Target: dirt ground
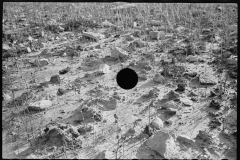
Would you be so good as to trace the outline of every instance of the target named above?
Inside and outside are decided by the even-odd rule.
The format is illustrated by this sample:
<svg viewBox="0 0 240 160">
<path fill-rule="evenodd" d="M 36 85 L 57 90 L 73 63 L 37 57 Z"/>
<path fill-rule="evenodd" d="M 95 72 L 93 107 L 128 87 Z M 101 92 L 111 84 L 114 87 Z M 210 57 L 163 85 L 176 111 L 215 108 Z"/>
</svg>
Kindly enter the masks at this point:
<svg viewBox="0 0 240 160">
<path fill-rule="evenodd" d="M 196 34 L 194 29 L 178 26 L 172 28 L 165 24 L 158 25 L 150 23 L 148 29 L 136 27 L 129 29 L 122 28 L 115 25 L 103 25 L 95 29 L 91 29 L 81 33 L 62 30 L 58 33 L 52 34 L 53 40 L 46 41 L 41 49 L 23 54 L 17 57 L 9 57 L 3 60 L 3 90 L 2 123 L 3 147 L 2 158 L 38 158 L 117 159 L 158 159 L 165 158 L 188 159 L 197 158 L 220 159 L 224 158 L 231 159 L 236 159 L 237 111 L 237 54 L 228 48 L 222 49 L 221 27 L 212 31 L 210 26 L 205 26 L 200 33 L 200 39 L 193 39 L 192 35 Z M 118 73 L 125 68 L 130 68 L 138 74 L 138 83 L 133 89 L 125 90 L 118 85 L 116 78 Z M 7 42 L 3 41 L 3 50 L 10 53 L 12 50 L 4 46 Z M 232 41 L 237 41 L 237 37 L 232 34 Z M 132 79 L 125 75 L 126 82 Z M 232 32 L 237 32 L 236 27 Z M 234 28 L 234 24 L 228 27 Z"/>
</svg>

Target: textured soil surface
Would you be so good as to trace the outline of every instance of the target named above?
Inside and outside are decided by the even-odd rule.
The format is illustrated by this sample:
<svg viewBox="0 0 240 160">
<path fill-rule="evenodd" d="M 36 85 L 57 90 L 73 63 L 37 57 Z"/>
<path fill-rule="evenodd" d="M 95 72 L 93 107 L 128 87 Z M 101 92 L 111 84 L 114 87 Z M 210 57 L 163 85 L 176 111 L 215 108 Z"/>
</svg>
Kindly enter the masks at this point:
<svg viewBox="0 0 240 160">
<path fill-rule="evenodd" d="M 227 48 L 221 49 L 222 40 L 220 27 L 213 32 L 209 26 L 202 29 L 200 36 L 205 37 L 198 40 L 192 40 L 192 35 L 196 34 L 194 29 L 178 26 L 172 28 L 162 22 L 159 26 L 149 24 L 150 31 L 136 27 L 131 29 L 125 29 L 115 26 L 103 26 L 83 32 L 65 31 L 66 26 L 62 26 L 65 30 L 52 34 L 53 40 L 46 41 L 44 46 L 38 50 L 23 54 L 17 57 L 9 57 L 3 60 L 3 99 L 2 112 L 3 158 L 46 158 L 113 159 L 117 158 L 126 159 L 158 159 L 165 158 L 188 159 L 197 158 L 220 159 L 224 158 L 231 159 L 236 159 L 237 111 L 237 54 Z M 125 68 L 130 68 L 138 74 L 138 83 L 133 89 L 125 90 L 118 85 L 116 78 L 119 71 Z M 11 48 L 3 47 L 5 52 L 12 52 Z M 233 33 L 232 41 L 237 41 L 237 37 Z M 126 74 L 126 81 L 132 81 Z"/>
</svg>

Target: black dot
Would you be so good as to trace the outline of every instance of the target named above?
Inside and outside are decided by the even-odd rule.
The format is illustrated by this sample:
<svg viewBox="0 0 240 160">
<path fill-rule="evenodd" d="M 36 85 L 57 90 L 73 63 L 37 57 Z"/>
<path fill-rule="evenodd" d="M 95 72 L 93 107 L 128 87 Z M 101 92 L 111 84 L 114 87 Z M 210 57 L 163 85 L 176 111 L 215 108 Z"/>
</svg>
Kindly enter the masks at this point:
<svg viewBox="0 0 240 160">
<path fill-rule="evenodd" d="M 138 77 L 136 72 L 133 70 L 129 68 L 125 68 L 121 70 L 120 70 L 117 75 L 116 80 L 117 80 L 117 84 L 122 88 L 128 90 L 133 88 L 137 85 L 138 81 Z"/>
</svg>

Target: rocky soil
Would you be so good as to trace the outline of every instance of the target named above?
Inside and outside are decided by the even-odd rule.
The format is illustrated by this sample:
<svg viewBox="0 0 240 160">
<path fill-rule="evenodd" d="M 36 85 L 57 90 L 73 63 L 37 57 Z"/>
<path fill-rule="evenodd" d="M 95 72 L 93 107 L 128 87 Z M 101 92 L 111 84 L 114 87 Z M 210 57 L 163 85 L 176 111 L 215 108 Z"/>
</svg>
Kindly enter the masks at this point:
<svg viewBox="0 0 240 160">
<path fill-rule="evenodd" d="M 196 29 L 180 26 L 172 27 L 158 20 L 148 22 L 145 28 L 137 21 L 139 25 L 129 29 L 123 28 L 106 20 L 100 24 L 93 23 L 88 29 L 81 32 L 67 31 L 68 24 L 54 24 L 51 32 L 43 32 L 37 24 L 29 26 L 32 32 L 34 27 L 37 33 L 22 37 L 22 43 L 14 36 L 14 32 L 3 29 L 4 35 L 17 42 L 3 41 L 3 66 L 2 70 L 3 90 L 2 121 L 3 149 L 3 158 L 44 158 L 113 159 L 117 158 L 126 159 L 159 159 L 163 158 L 188 159 L 196 158 L 221 159 L 236 159 L 237 119 L 237 84 L 238 56 L 236 51 L 237 37 L 237 24 L 228 26 L 231 37 L 231 45 L 225 48 L 221 47 L 224 40 L 221 36 L 222 27 L 214 28 L 209 24 L 203 27 L 200 33 L 200 39 L 194 39 Z M 132 89 L 126 90 L 117 85 L 116 76 L 120 70 L 128 67 L 138 74 L 138 84 Z M 45 37 L 45 41 L 40 46 L 36 43 L 45 36 L 41 33 L 47 34 L 49 39 Z M 18 46 L 23 50 L 19 56 L 9 56 L 19 50 Z M 10 26 L 5 21 L 4 26 Z M 39 46 L 35 51 L 33 46 Z M 27 23 L 22 19 L 23 24 Z"/>
</svg>

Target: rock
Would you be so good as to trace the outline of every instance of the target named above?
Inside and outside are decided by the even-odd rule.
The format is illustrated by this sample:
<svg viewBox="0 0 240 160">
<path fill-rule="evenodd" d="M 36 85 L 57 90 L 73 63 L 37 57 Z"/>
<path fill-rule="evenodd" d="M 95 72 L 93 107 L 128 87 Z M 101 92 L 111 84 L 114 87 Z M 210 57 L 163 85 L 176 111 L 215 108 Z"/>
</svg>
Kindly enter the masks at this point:
<svg viewBox="0 0 240 160">
<path fill-rule="evenodd" d="M 198 75 L 193 78 L 191 78 L 190 83 L 199 83 L 199 75 Z"/>
<path fill-rule="evenodd" d="M 93 50 L 94 48 L 94 46 L 90 46 L 89 49 L 89 50 Z"/>
<path fill-rule="evenodd" d="M 143 42 L 139 40 L 136 40 L 132 42 L 133 45 L 138 48 L 143 48 L 145 46 L 144 42 Z"/>
<path fill-rule="evenodd" d="M 129 35 L 125 37 L 125 40 L 128 41 L 133 41 L 134 39 L 132 35 Z"/>
<path fill-rule="evenodd" d="M 50 107 L 51 105 L 52 107 L 52 102 L 49 100 L 42 100 L 40 101 L 39 101 L 32 103 L 29 104 L 28 109 L 30 112 L 33 111 L 41 111 L 45 110 L 45 109 Z"/>
<path fill-rule="evenodd" d="M 158 40 L 158 32 L 156 31 L 152 31 L 149 33 L 151 40 Z"/>
<path fill-rule="evenodd" d="M 69 47 L 66 47 L 65 51 L 66 55 L 73 58 L 75 56 L 79 56 L 79 52 L 76 51 L 76 49 L 72 49 L 74 48 L 67 46 Z M 61 54 L 57 53 L 55 54 L 51 54 L 54 55 L 58 55 L 58 56 Z"/>
<path fill-rule="evenodd" d="M 101 71 L 96 71 L 92 74 L 94 74 L 94 77 L 99 77 L 105 74 L 106 73 L 104 73 Z"/>
<path fill-rule="evenodd" d="M 151 122 L 150 127 L 154 128 L 152 129 L 157 129 L 158 130 L 162 128 L 163 127 L 163 123 L 161 119 L 157 117 Z"/>
<path fill-rule="evenodd" d="M 59 26 L 58 27 L 59 31 L 62 32 L 65 30 L 63 27 Z"/>
<path fill-rule="evenodd" d="M 151 128 L 147 125 L 146 126 L 144 129 L 143 133 L 149 136 L 150 138 L 153 134 L 153 129 Z"/>
<path fill-rule="evenodd" d="M 89 78 L 91 75 L 92 74 L 86 73 L 84 76 L 84 78 Z"/>
<path fill-rule="evenodd" d="M 203 36 L 204 35 L 208 35 L 212 33 L 212 30 L 207 28 L 204 28 L 202 31 Z"/>
<path fill-rule="evenodd" d="M 53 147 L 47 147 L 46 150 L 47 152 L 51 152 L 56 151 L 57 147 L 55 146 L 51 146 Z M 36 158 L 37 158 L 37 157 L 36 156 Z"/>
<path fill-rule="evenodd" d="M 160 90 L 154 89 L 151 90 L 146 94 L 143 95 L 142 98 L 149 99 L 150 98 L 154 98 L 158 97 L 158 91 Z"/>
<path fill-rule="evenodd" d="M 209 96 L 209 97 L 213 97 L 217 96 L 217 92 L 216 94 L 215 90 L 211 90 Z"/>
<path fill-rule="evenodd" d="M 213 108 L 214 109 L 219 110 L 221 107 L 220 103 L 218 101 L 212 100 L 209 105 L 209 108 Z"/>
<path fill-rule="evenodd" d="M 148 35 L 144 36 L 142 39 L 141 37 L 141 41 L 146 41 L 144 42 L 149 41 L 151 40 L 151 39 L 150 35 Z M 145 44 L 145 46 L 146 46 L 146 45 Z"/>
<path fill-rule="evenodd" d="M 133 22 L 133 27 L 136 28 L 139 24 L 137 22 Z"/>
<path fill-rule="evenodd" d="M 190 147 L 194 147 L 195 145 L 195 141 L 191 139 L 191 138 L 186 135 L 179 135 L 176 139 L 179 143 L 184 145 L 185 147 L 189 148 Z"/>
<path fill-rule="evenodd" d="M 102 49 L 101 44 L 97 44 L 95 47 L 95 49 L 101 49 L 101 47 Z"/>
<path fill-rule="evenodd" d="M 229 77 L 234 78 L 232 79 L 236 79 L 238 74 L 237 69 L 230 71 L 229 72 Z"/>
<path fill-rule="evenodd" d="M 126 58 L 124 57 L 128 56 L 127 52 L 122 49 L 118 47 L 114 47 L 112 51 L 111 52 L 111 56 L 114 58 Z"/>
<path fill-rule="evenodd" d="M 104 39 L 105 37 L 105 35 L 99 33 L 87 32 L 83 32 L 83 36 L 88 37 L 92 39 L 93 39 L 98 42 L 100 40 Z"/>
<path fill-rule="evenodd" d="M 228 29 L 230 32 L 238 31 L 238 26 L 235 24 L 231 25 L 230 26 L 229 24 Z"/>
<path fill-rule="evenodd" d="M 206 43 L 205 52 L 211 52 L 209 51 L 218 52 L 220 49 L 220 47 L 218 43 Z M 206 36 L 206 40 L 208 37 L 209 36 Z"/>
<path fill-rule="evenodd" d="M 229 58 L 225 60 L 225 63 L 228 65 L 237 65 L 237 61 L 238 60 Z"/>
<path fill-rule="evenodd" d="M 106 64 L 100 64 L 99 69 L 99 71 L 105 74 L 110 73 L 110 67 Z"/>
<path fill-rule="evenodd" d="M 162 64 L 163 65 L 172 64 L 173 63 L 173 59 L 171 58 L 165 58 L 160 61 Z"/>
<path fill-rule="evenodd" d="M 199 78 L 199 82 L 203 85 L 215 85 L 217 83 L 217 79 L 212 75 L 202 74 L 200 74 Z"/>
<path fill-rule="evenodd" d="M 131 128 L 128 130 L 127 131 L 122 137 L 126 138 L 132 136 L 134 136 L 136 132 L 134 128 Z"/>
<path fill-rule="evenodd" d="M 2 74 L 8 73 L 7 72 L 3 67 L 2 69 Z"/>
<path fill-rule="evenodd" d="M 99 100 L 98 103 L 102 104 L 104 109 L 108 110 L 112 110 L 116 109 L 117 105 L 117 100 L 114 98 L 112 97 L 108 100 Z"/>
<path fill-rule="evenodd" d="M 224 52 L 222 56 L 224 56 L 222 57 L 227 59 L 231 57 L 232 53 L 228 51 Z"/>
<path fill-rule="evenodd" d="M 101 49 L 101 44 L 99 43 L 95 43 L 97 44 L 90 45 L 85 47 L 85 50 L 92 50 L 97 49 Z"/>
<path fill-rule="evenodd" d="M 164 123 L 164 125 L 169 126 L 171 126 L 173 122 L 170 120 L 166 120 Z"/>
<path fill-rule="evenodd" d="M 28 53 L 31 53 L 31 50 L 28 46 L 27 49 Z"/>
<path fill-rule="evenodd" d="M 139 82 L 140 81 L 144 81 L 147 80 L 147 76 L 144 74 L 139 74 L 138 77 Z"/>
<path fill-rule="evenodd" d="M 174 100 L 179 99 L 179 94 L 171 90 L 171 91 L 166 94 L 163 98 L 163 99 Z"/>
<path fill-rule="evenodd" d="M 132 43 L 130 43 L 126 48 L 126 49 L 128 52 L 132 52 L 136 51 L 135 45 Z"/>
<path fill-rule="evenodd" d="M 216 8 L 215 9 L 220 12 L 223 10 L 222 6 L 216 6 Z"/>
<path fill-rule="evenodd" d="M 215 129 L 221 126 L 222 124 L 222 123 L 219 119 L 215 118 L 215 117 L 214 112 L 212 115 L 212 112 L 208 112 L 211 114 L 208 116 L 213 116 L 214 118 L 212 118 L 212 119 L 208 125 L 211 129 Z"/>
<path fill-rule="evenodd" d="M 78 128 L 74 126 L 70 126 L 68 129 L 68 132 L 72 134 L 74 138 L 76 138 L 80 136 L 79 131 L 78 133 Z"/>
<path fill-rule="evenodd" d="M 161 40 L 165 39 L 165 35 L 166 35 L 165 31 L 159 31 L 158 34 L 158 39 Z"/>
<path fill-rule="evenodd" d="M 161 26 L 162 24 L 162 22 L 160 21 L 154 20 L 150 20 L 152 21 L 148 22 L 149 25 L 154 26 Z"/>
<path fill-rule="evenodd" d="M 164 111 L 165 117 L 168 118 L 172 117 L 172 116 L 176 115 L 177 111 L 178 110 L 174 109 L 170 108 L 170 109 Z"/>
<path fill-rule="evenodd" d="M 2 69 L 7 70 L 9 69 L 8 66 L 2 66 Z"/>
<path fill-rule="evenodd" d="M 4 43 L 3 42 L 2 49 L 6 51 L 11 50 L 10 46 L 8 44 Z"/>
<path fill-rule="evenodd" d="M 105 27 L 109 27 L 114 26 L 113 24 L 106 20 L 103 22 L 102 21 L 102 25 Z"/>
<path fill-rule="evenodd" d="M 170 156 L 174 155 L 172 154 L 175 153 L 175 155 L 177 151 L 176 149 L 176 145 L 172 136 L 169 134 L 162 131 L 159 131 L 157 132 L 145 142 L 145 145 L 149 147 L 152 150 L 157 152 L 162 156 L 165 158 L 174 158 Z"/>
<path fill-rule="evenodd" d="M 197 74 L 197 72 L 187 72 L 183 73 L 184 77 L 186 75 L 192 77 L 192 78 L 196 76 Z"/>
<path fill-rule="evenodd" d="M 115 7 L 109 9 L 111 10 L 115 13 L 118 11 L 124 12 L 125 10 L 125 12 L 130 9 L 135 9 L 138 7 L 134 4 L 128 3 L 124 3 L 126 4 L 119 5 Z"/>
<path fill-rule="evenodd" d="M 15 132 L 11 132 L 8 134 L 14 137 L 18 136 L 19 135 Z"/>
<path fill-rule="evenodd" d="M 147 73 L 148 72 L 144 69 L 141 69 L 140 72 L 140 74 L 142 74 L 146 75 Z"/>
<path fill-rule="evenodd" d="M 195 139 L 195 144 L 196 144 L 200 147 L 207 147 L 212 144 L 212 139 L 210 135 L 208 135 L 208 133 L 204 131 L 199 131 L 199 132 Z"/>
<path fill-rule="evenodd" d="M 19 136 L 19 134 L 15 132 L 11 132 L 7 135 L 12 137 L 12 142 L 15 142 Z"/>
<path fill-rule="evenodd" d="M 83 51 L 83 46 L 81 45 L 77 45 L 76 50 L 79 51 Z"/>
<path fill-rule="evenodd" d="M 160 74 L 156 74 L 153 78 L 153 82 L 158 83 L 164 83 L 165 82 L 165 78 L 161 75 Z"/>
<path fill-rule="evenodd" d="M 57 92 L 58 97 L 59 96 L 63 95 L 63 94 L 67 91 L 61 88 L 59 88 Z"/>
<path fill-rule="evenodd" d="M 84 107 L 82 110 L 82 114 L 79 115 L 84 116 L 80 118 L 82 118 L 82 120 L 90 119 L 94 117 L 95 113 L 95 111 L 91 108 Z"/>
<path fill-rule="evenodd" d="M 237 150 L 237 146 L 234 146 L 228 149 L 224 152 L 225 156 L 226 159 L 233 160 L 237 159 L 237 152 L 238 154 Z"/>
<path fill-rule="evenodd" d="M 232 110 L 227 116 L 225 119 L 225 121 L 223 123 L 224 128 L 228 130 L 232 131 L 236 130 L 237 132 L 237 112 L 236 110 Z"/>
<path fill-rule="evenodd" d="M 110 155 L 109 151 L 105 150 L 103 151 L 97 155 L 94 159 L 109 159 Z"/>
<path fill-rule="evenodd" d="M 198 60 L 198 58 L 196 56 L 190 55 L 188 56 L 187 56 L 186 60 L 191 63 L 199 61 Z"/>
<path fill-rule="evenodd" d="M 46 138 L 44 142 L 42 140 L 43 144 L 43 145 L 49 142 L 50 143 L 58 145 L 71 145 L 69 144 L 75 145 L 79 147 L 83 144 L 79 138 L 80 135 L 79 134 L 77 131 L 77 129 L 71 125 L 63 125 L 58 123 L 57 125 L 55 124 L 50 125 L 49 128 L 50 128 L 48 132 L 46 134 L 45 132 L 44 138 Z"/>
<path fill-rule="evenodd" d="M 180 26 L 176 28 L 176 31 L 179 33 L 184 33 L 186 29 L 184 28 L 186 27 Z"/>
<path fill-rule="evenodd" d="M 29 156 L 29 154 L 24 158 L 29 159 L 38 159 L 38 156 L 34 155 L 35 154 L 30 154 Z M 16 154 L 16 156 L 17 156 L 17 155 Z"/>
<path fill-rule="evenodd" d="M 134 31 L 132 35 L 135 37 L 140 37 L 141 33 L 141 32 L 137 30 L 135 31 Z"/>
<path fill-rule="evenodd" d="M 145 34 L 149 35 L 152 30 L 153 32 L 153 29 L 151 28 L 145 28 Z"/>
<path fill-rule="evenodd" d="M 192 102 L 197 102 L 199 100 L 195 97 L 191 97 L 190 100 L 194 101 Z"/>
<path fill-rule="evenodd" d="M 65 113 L 65 111 L 64 110 L 60 110 L 60 113 Z"/>
<path fill-rule="evenodd" d="M 79 129 L 77 130 L 80 135 L 84 135 L 88 132 L 90 132 L 94 129 L 93 128 L 92 126 L 88 126 L 84 127 L 77 128 Z"/>
<path fill-rule="evenodd" d="M 188 97 L 197 96 L 197 94 L 193 91 L 191 91 L 188 95 Z"/>
<path fill-rule="evenodd" d="M 135 63 L 137 62 L 133 61 L 131 62 L 130 62 L 128 66 L 135 66 L 137 64 Z"/>
<path fill-rule="evenodd" d="M 64 69 L 63 68 L 60 72 L 59 70 L 59 74 L 64 74 L 70 71 L 70 67 L 68 67 Z"/>
<path fill-rule="evenodd" d="M 47 59 L 41 59 L 39 60 L 35 60 L 33 64 L 34 65 L 40 67 L 42 67 L 48 65 L 49 63 Z"/>
<path fill-rule="evenodd" d="M 177 89 L 174 91 L 180 92 L 184 92 L 185 90 L 185 84 L 182 83 L 177 85 Z"/>
<path fill-rule="evenodd" d="M 59 75 L 55 75 L 51 77 L 50 82 L 56 84 L 60 84 L 60 79 Z"/>
<path fill-rule="evenodd" d="M 96 122 L 101 122 L 102 120 L 103 119 L 101 115 L 96 113 L 93 117 Z"/>
<path fill-rule="evenodd" d="M 161 105 L 161 107 L 165 109 L 170 109 L 168 108 L 173 109 L 178 109 L 178 107 L 176 103 L 172 100 L 170 101 L 169 101 Z"/>
<path fill-rule="evenodd" d="M 205 15 L 206 13 L 206 11 L 200 10 L 193 10 L 192 12 L 192 16 L 195 17 L 197 17 L 201 15 Z"/>
<path fill-rule="evenodd" d="M 13 98 L 8 94 L 7 94 L 3 93 L 3 100 L 5 101 L 9 101 Z"/>
<path fill-rule="evenodd" d="M 105 107 L 109 109 L 109 110 L 113 110 L 116 109 L 117 104 L 117 100 L 113 98 L 110 98 Z"/>
<path fill-rule="evenodd" d="M 180 98 L 180 100 L 184 105 L 189 106 L 193 105 L 193 103 L 190 99 L 186 98 Z"/>
<path fill-rule="evenodd" d="M 40 54 L 42 56 L 49 54 L 50 50 L 49 48 L 45 48 Z"/>
<path fill-rule="evenodd" d="M 141 61 L 137 61 L 139 62 L 136 62 L 136 67 L 140 68 L 138 69 L 143 69 L 149 71 L 152 69 L 148 62 Z"/>
</svg>

